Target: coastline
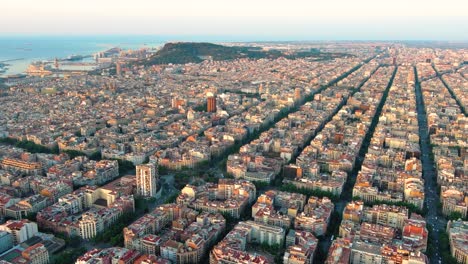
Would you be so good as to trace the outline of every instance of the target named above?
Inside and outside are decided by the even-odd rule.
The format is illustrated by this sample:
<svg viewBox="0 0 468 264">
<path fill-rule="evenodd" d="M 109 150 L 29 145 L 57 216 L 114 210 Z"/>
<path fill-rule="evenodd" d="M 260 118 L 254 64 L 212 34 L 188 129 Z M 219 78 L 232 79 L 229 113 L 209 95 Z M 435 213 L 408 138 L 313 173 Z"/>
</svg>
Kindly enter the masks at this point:
<svg viewBox="0 0 468 264">
<path fill-rule="evenodd" d="M 8 62 L 16 61 L 20 60 L 24 60 L 26 58 L 18 58 L 16 59 L 9 59 L 0 61 L 0 64 Z"/>
<path fill-rule="evenodd" d="M 85 57 L 84 61 L 89 63 L 90 57 L 97 53 L 102 52 L 114 47 L 118 47 L 124 50 L 144 48 L 142 47 L 152 48 L 157 47 L 166 41 L 158 38 L 138 37 L 130 40 L 124 37 L 82 37 L 70 38 L 44 37 L 46 36 L 33 38 L 17 37 L 10 38 L 0 37 L 0 77 L 17 76 L 25 73 L 30 64 L 40 61 L 46 61 L 50 63 L 56 58 L 60 60 L 66 60 L 68 56 L 77 55 Z M 27 47 L 27 49 L 22 48 Z"/>
</svg>

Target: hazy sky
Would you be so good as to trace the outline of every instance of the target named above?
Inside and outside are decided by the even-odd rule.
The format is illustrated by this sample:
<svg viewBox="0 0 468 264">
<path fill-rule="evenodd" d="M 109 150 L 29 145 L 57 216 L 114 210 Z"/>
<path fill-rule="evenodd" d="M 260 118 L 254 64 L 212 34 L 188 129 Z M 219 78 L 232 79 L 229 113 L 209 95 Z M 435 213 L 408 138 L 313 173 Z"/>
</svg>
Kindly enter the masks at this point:
<svg viewBox="0 0 468 264">
<path fill-rule="evenodd" d="M 270 0 L 136 0 L 0 0 L 0 34 L 6 35 L 13 34 L 59 35 L 116 34 L 239 36 L 262 39 L 300 40 L 333 39 L 412 39 L 441 40 L 468 40 L 468 1 L 464 0 L 308 0 L 288 0 L 284 1 Z"/>
</svg>

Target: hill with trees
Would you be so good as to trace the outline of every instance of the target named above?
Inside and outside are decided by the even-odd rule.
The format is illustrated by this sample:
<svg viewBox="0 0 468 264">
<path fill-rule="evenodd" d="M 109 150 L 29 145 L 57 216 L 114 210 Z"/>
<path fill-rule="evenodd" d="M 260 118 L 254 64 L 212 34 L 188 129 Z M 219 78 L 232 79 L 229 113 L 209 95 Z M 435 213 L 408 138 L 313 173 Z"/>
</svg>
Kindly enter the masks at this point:
<svg viewBox="0 0 468 264">
<path fill-rule="evenodd" d="M 183 42 L 178 42 L 176 43 L 167 43 L 153 56 L 138 63 L 145 65 L 175 64 L 198 63 L 208 58 L 215 61 L 232 60 L 243 58 L 256 59 L 266 58 L 275 59 L 280 57 L 284 57 L 290 59 L 310 57 L 320 60 L 329 59 L 345 56 L 350 56 L 352 55 L 341 53 L 334 53 L 322 52 L 317 49 L 284 52 L 279 50 L 264 50 L 260 47 L 241 47 L 235 46 L 233 47 L 220 45 L 211 43 Z"/>
</svg>

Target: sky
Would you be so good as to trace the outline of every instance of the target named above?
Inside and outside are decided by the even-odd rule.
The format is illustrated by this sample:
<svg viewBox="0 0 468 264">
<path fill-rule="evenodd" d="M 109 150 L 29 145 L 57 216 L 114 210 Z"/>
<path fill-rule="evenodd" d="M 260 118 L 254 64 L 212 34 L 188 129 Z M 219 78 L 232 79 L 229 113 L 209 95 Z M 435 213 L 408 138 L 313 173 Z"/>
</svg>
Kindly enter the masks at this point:
<svg viewBox="0 0 468 264">
<path fill-rule="evenodd" d="M 441 40 L 468 41 L 468 1 L 464 0 L 326 0 L 288 0 L 284 1 L 272 0 L 134 0 L 0 0 L 0 35 L 132 35 L 191 35 L 240 37 L 263 40 L 267 39 L 276 40 Z"/>
</svg>

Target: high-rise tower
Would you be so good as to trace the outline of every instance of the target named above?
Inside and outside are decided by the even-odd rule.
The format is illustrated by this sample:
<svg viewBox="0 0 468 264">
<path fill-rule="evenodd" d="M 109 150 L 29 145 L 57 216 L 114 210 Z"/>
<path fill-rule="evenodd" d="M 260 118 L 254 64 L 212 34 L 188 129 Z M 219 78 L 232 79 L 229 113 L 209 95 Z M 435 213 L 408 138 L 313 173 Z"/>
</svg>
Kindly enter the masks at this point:
<svg viewBox="0 0 468 264">
<path fill-rule="evenodd" d="M 136 166 L 136 175 L 137 191 L 137 195 L 142 196 L 151 197 L 155 197 L 157 190 L 157 184 L 159 176 L 158 171 L 156 164 L 152 163 L 142 164 Z"/>
<path fill-rule="evenodd" d="M 216 103 L 216 96 L 214 95 L 210 96 L 208 96 L 207 101 L 207 112 L 216 112 L 217 108 Z"/>
<path fill-rule="evenodd" d="M 116 74 L 117 76 L 121 76 L 121 63 L 120 62 L 116 62 Z"/>
<path fill-rule="evenodd" d="M 301 88 L 295 88 L 295 94 L 294 92 L 295 100 L 295 101 L 299 101 L 302 100 L 302 92 Z"/>
</svg>

